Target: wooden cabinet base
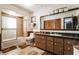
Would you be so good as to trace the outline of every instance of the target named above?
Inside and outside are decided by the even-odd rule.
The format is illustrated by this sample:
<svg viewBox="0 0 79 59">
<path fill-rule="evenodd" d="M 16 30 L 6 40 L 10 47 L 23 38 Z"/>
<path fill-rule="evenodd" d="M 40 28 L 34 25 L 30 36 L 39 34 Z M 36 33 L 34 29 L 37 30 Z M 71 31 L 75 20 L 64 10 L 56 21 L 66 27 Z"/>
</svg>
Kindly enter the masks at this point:
<svg viewBox="0 0 79 59">
<path fill-rule="evenodd" d="M 73 46 L 79 44 L 79 41 L 75 39 L 65 38 L 60 37 L 48 36 L 42 35 L 44 36 L 40 35 L 42 36 L 38 35 L 36 35 L 35 39 L 35 43 L 37 47 L 49 52 L 53 53 L 55 56 L 55 54 L 58 55 L 73 55 Z"/>
</svg>

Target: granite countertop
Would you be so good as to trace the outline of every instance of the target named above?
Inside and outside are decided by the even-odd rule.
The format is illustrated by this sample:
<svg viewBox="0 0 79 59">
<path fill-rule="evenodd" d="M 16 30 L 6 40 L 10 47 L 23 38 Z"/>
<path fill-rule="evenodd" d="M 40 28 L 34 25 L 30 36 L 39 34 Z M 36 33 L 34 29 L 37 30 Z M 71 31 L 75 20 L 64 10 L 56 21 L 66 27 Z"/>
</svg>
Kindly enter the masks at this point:
<svg viewBox="0 0 79 59">
<path fill-rule="evenodd" d="M 67 38 L 78 39 L 79 39 L 78 35 L 77 38 L 75 35 L 74 37 L 72 36 L 63 35 L 59 34 L 46 34 L 40 33 L 36 33 L 34 34 L 40 35 L 44 35 L 57 37 Z"/>
</svg>

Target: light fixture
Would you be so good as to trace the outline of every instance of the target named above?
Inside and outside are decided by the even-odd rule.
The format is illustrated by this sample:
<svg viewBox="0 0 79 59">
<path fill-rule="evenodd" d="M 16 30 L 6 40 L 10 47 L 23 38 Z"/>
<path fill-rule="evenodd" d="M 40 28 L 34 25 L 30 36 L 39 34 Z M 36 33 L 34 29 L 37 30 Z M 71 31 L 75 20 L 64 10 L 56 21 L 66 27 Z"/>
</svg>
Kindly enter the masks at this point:
<svg viewBox="0 0 79 59">
<path fill-rule="evenodd" d="M 11 10 L 9 10 L 9 14 L 15 16 L 23 16 Z"/>
<path fill-rule="evenodd" d="M 15 12 L 16 11 L 6 9 L 2 9 L 2 13 L 3 12 L 10 15 L 17 16 L 22 16 L 22 15 Z"/>
<path fill-rule="evenodd" d="M 9 14 L 12 15 L 16 15 L 16 12 L 9 10 Z"/>
</svg>

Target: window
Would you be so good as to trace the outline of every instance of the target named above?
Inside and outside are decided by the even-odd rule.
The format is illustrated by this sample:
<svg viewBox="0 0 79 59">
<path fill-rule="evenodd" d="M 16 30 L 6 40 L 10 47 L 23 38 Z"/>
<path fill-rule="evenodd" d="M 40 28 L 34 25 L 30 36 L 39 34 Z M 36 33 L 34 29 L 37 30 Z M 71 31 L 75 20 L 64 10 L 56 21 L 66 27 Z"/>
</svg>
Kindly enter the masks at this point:
<svg viewBox="0 0 79 59">
<path fill-rule="evenodd" d="M 3 16 L 2 19 L 2 28 L 16 28 L 16 18 L 9 17 Z"/>
</svg>

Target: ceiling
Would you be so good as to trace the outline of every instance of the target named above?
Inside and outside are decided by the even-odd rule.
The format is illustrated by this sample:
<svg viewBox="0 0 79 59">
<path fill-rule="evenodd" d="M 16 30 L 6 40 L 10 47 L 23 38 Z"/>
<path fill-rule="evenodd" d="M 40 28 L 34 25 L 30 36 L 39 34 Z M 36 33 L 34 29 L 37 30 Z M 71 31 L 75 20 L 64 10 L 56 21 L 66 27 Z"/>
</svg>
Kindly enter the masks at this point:
<svg viewBox="0 0 79 59">
<path fill-rule="evenodd" d="M 45 8 L 49 8 L 53 10 L 57 9 L 58 8 L 65 7 L 72 8 L 79 7 L 79 4 L 33 4 L 29 5 L 25 4 L 15 4 L 18 6 L 23 8 L 32 12 L 34 12 L 45 9 Z"/>
</svg>

